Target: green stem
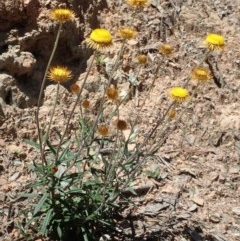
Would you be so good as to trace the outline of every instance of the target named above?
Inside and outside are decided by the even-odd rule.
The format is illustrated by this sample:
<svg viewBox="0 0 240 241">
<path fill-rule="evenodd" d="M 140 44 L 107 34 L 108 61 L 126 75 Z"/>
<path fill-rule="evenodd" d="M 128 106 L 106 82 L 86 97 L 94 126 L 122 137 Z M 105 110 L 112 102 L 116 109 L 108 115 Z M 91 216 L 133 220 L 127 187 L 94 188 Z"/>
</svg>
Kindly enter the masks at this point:
<svg viewBox="0 0 240 241">
<path fill-rule="evenodd" d="M 47 77 L 48 72 L 53 58 L 56 51 L 57 46 L 59 41 L 61 29 L 62 29 L 62 23 L 60 23 L 59 26 L 55 42 L 54 41 L 54 46 L 48 62 L 44 75 L 42 82 L 40 91 L 38 99 L 36 114 L 36 120 L 38 136 L 39 141 L 40 149 L 42 164 L 43 165 L 47 165 L 46 159 L 45 158 L 43 145 L 41 137 L 42 137 L 40 128 L 39 113 L 41 102 L 43 95 L 43 93 Z"/>
<path fill-rule="evenodd" d="M 79 92 L 77 98 L 71 111 L 70 114 L 69 118 L 68 118 L 66 126 L 62 135 L 59 143 L 58 146 L 56 154 L 55 163 L 57 163 L 58 158 L 60 149 L 69 126 L 71 120 L 74 112 L 76 108 L 76 107 L 79 102 L 83 89 L 84 88 L 89 75 L 92 68 L 95 57 L 97 52 L 95 50 L 94 55 L 91 61 L 86 75 L 84 79 Z"/>
<path fill-rule="evenodd" d="M 43 150 L 45 149 L 46 143 L 48 139 L 50 131 L 51 126 L 52 124 L 53 118 L 55 111 L 56 107 L 59 94 L 59 89 L 60 85 L 58 81 L 57 87 L 56 96 L 54 103 L 54 104 L 51 115 L 49 125 L 48 123 L 48 127 L 45 138 L 43 141 L 42 146 L 43 146 Z"/>
<path fill-rule="evenodd" d="M 211 50 L 207 50 L 200 62 L 199 62 L 198 66 L 201 66 L 206 60 L 211 52 Z M 191 80 L 190 76 L 184 84 L 183 87 L 186 87 L 190 81 Z"/>
<path fill-rule="evenodd" d="M 117 57 L 112 70 L 110 74 L 109 79 L 106 84 L 105 87 L 105 89 L 111 84 L 113 77 L 114 74 L 117 69 L 120 59 L 123 53 L 126 41 L 125 39 L 122 44 L 121 48 L 118 53 Z M 91 135 L 93 135 L 97 125 L 99 119 L 103 111 L 104 99 L 105 92 L 103 92 L 102 98 L 99 109 L 97 116 L 95 119 Z"/>
<path fill-rule="evenodd" d="M 173 131 L 175 128 L 179 123 L 182 117 L 185 113 L 191 102 L 190 100 L 185 107 L 181 114 L 175 121 L 175 123 L 171 129 L 172 130 L 168 132 L 168 135 L 163 135 L 167 128 L 164 129 L 164 131 L 161 131 L 162 136 L 164 136 L 161 141 L 161 143 L 157 143 L 156 145 L 152 146 L 152 148 L 145 154 L 143 159 L 138 164 L 133 172 L 130 176 L 130 179 L 133 178 L 139 167 L 141 167 L 145 162 L 147 158 L 147 157 L 152 155 L 162 146 L 165 141 Z M 193 93 L 192 92 L 192 96 L 194 96 L 198 89 L 199 85 L 200 84 L 198 84 L 195 89 Z M 173 102 L 165 113 L 167 113 L 170 109 L 174 103 L 175 102 Z M 132 159 L 136 158 L 136 154 L 134 154 L 132 158 L 131 156 Z M 143 143 L 141 147 L 143 146 L 144 142 Z M 127 183 L 125 186 L 126 187 Z"/>
<path fill-rule="evenodd" d="M 109 80 L 106 87 L 108 87 L 112 82 L 113 76 L 118 67 L 119 62 L 124 50 L 125 45 L 126 41 L 125 38 L 122 44 L 121 49 L 119 51 L 115 62 L 110 75 L 109 78 Z"/>
<path fill-rule="evenodd" d="M 157 78 L 157 76 L 159 72 L 160 67 L 160 63 L 159 63 L 156 69 L 152 82 L 149 88 L 145 98 L 144 99 L 143 103 L 142 103 L 139 111 L 138 112 L 134 122 L 134 124 L 135 126 L 139 118 L 139 116 L 144 106 L 147 99 L 149 98 L 150 92 L 152 89 L 154 85 Z"/>
</svg>

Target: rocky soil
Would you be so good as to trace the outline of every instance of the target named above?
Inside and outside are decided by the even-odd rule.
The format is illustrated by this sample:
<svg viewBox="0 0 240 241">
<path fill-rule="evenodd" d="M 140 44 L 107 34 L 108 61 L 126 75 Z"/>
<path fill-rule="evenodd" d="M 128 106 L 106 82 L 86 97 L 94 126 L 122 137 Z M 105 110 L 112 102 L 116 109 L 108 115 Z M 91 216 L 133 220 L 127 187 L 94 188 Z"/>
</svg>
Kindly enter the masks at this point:
<svg viewBox="0 0 240 241">
<path fill-rule="evenodd" d="M 41 83 L 56 35 L 57 25 L 48 18 L 50 10 L 58 6 L 67 7 L 76 12 L 76 20 L 64 26 L 53 64 L 65 65 L 72 69 L 74 78 L 61 88 L 61 105 L 57 107 L 57 115 L 53 122 L 54 128 L 60 129 L 65 126 L 67 117 L 76 97 L 68 89 L 72 83 L 81 83 L 85 75 L 92 52 L 87 47 L 84 41 L 92 29 L 100 26 L 109 29 L 114 38 L 114 46 L 103 53 L 106 57 L 106 71 L 111 69 L 121 44 L 120 38 L 116 33 L 119 27 L 130 23 L 138 32 L 137 38 L 128 42 L 126 51 L 123 57 L 123 67 L 118 70 L 115 77 L 122 95 L 129 90 L 129 81 L 138 67 L 135 59 L 138 53 L 148 54 L 149 64 L 140 71 L 139 79 L 141 83 L 139 102 L 143 101 L 154 74 L 158 57 L 158 49 L 161 43 L 167 42 L 174 47 L 175 52 L 171 58 L 161 58 L 160 72 L 150 96 L 146 102 L 139 119 L 138 128 L 140 133 L 153 124 L 158 112 L 167 108 L 167 90 L 173 86 L 184 85 L 192 68 L 197 65 L 203 56 L 205 49 L 202 43 L 206 35 L 211 32 L 222 34 L 226 40 L 226 48 L 221 52 L 213 52 L 204 65 L 212 71 L 213 81 L 201 87 L 190 104 L 174 132 L 170 134 L 158 154 L 158 158 L 153 157 L 144 167 L 144 171 L 135 184 L 138 196 L 132 197 L 135 205 L 131 205 L 123 214 L 128 218 L 131 211 L 132 217 L 118 224 L 125 230 L 121 240 L 169 240 L 183 241 L 188 240 L 235 241 L 240 240 L 240 57 L 240 0 L 198 0 L 152 0 L 151 4 L 133 16 L 133 10 L 123 1 L 101 0 L 24 0 L 18 1 L 0 0 L 0 71 L 0 240 L 20 240 L 19 223 L 25 218 L 22 212 L 27 204 L 27 200 L 18 197 L 26 185 L 35 177 L 27 167 L 33 160 L 39 160 L 39 154 L 25 143 L 25 139 L 37 139 L 35 116 L 36 104 Z M 102 92 L 101 84 L 105 78 L 104 71 L 95 65 L 91 72 L 84 94 L 92 100 L 92 114 L 97 107 L 97 94 Z M 49 120 L 49 110 L 53 103 L 56 86 L 48 81 L 39 119 L 43 123 Z M 134 111 L 135 99 L 131 98 L 120 108 L 122 118 L 130 118 Z M 192 94 L 196 87 L 196 83 L 191 80 L 187 87 Z M 110 233 L 111 240 L 120 240 Z M 75 112 L 73 119 L 77 119 L 78 111 Z"/>
</svg>

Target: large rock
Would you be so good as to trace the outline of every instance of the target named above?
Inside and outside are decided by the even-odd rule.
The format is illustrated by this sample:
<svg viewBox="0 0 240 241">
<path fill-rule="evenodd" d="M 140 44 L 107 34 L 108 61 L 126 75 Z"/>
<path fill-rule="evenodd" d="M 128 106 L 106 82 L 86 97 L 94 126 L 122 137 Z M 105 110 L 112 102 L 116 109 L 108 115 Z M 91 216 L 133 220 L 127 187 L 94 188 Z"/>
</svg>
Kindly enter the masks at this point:
<svg viewBox="0 0 240 241">
<path fill-rule="evenodd" d="M 91 53 L 85 44 L 81 44 L 87 35 L 91 30 L 99 26 L 99 12 L 105 8 L 107 8 L 107 4 L 106 0 L 97 1 L 93 0 L 76 0 L 72 1 L 58 0 L 23 0 L 19 1 L 13 0 L 0 0 L 0 22 L 5 23 L 0 25 L 0 71 L 7 73 L 16 79 L 16 85 L 30 100 L 25 100 L 26 105 L 36 103 L 34 98 L 38 97 L 39 91 L 47 64 L 53 48 L 58 28 L 58 24 L 50 19 L 49 15 L 51 10 L 60 7 L 66 7 L 74 11 L 76 15 L 75 21 L 64 23 L 63 25 L 57 49 L 53 59 L 53 65 L 66 65 L 73 71 L 73 75 L 77 79 L 80 74 L 86 71 L 86 62 Z M 25 103 L 17 104 L 24 107 Z"/>
<path fill-rule="evenodd" d="M 1 55 L 0 56 L 0 70 L 4 69 L 12 74 L 16 76 L 19 76 L 30 73 L 30 72 L 33 68 L 36 62 L 36 60 L 32 54 L 30 52 L 20 51 L 20 46 L 18 45 L 14 45 L 16 46 L 9 46 L 9 50 Z"/>
</svg>

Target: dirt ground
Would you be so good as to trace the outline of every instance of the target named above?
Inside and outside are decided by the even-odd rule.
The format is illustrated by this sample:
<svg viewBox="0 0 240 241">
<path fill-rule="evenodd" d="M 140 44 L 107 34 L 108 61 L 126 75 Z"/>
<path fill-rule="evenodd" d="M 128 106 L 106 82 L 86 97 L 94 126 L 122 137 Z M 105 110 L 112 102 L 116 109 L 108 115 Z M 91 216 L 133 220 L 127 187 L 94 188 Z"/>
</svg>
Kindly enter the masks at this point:
<svg viewBox="0 0 240 241">
<path fill-rule="evenodd" d="M 33 160 L 39 160 L 39 153 L 25 143 L 25 139 L 37 139 L 35 116 L 37 99 L 41 82 L 56 32 L 56 26 L 48 17 L 50 9 L 59 6 L 71 8 L 76 12 L 76 20 L 63 28 L 59 45 L 53 63 L 66 65 L 73 70 L 73 80 L 61 88 L 61 99 L 53 125 L 60 130 L 66 123 L 66 118 L 76 98 L 69 90 L 69 85 L 75 82 L 81 84 L 87 70 L 92 53 L 86 46 L 84 40 L 92 29 L 100 26 L 109 29 L 114 38 L 114 46 L 102 54 L 106 56 L 106 70 L 111 70 L 121 43 L 117 30 L 123 25 L 134 27 L 138 32 L 137 38 L 128 41 L 122 61 L 124 66 L 118 70 L 115 77 L 122 95 L 128 91 L 130 75 L 139 69 L 135 57 L 140 53 L 146 53 L 150 62 L 140 71 L 139 78 L 141 85 L 139 92 L 139 104 L 143 102 L 154 74 L 157 64 L 161 62 L 159 74 L 153 89 L 142 110 L 137 127 L 140 134 L 147 128 L 153 125 L 157 115 L 168 106 L 167 90 L 174 86 L 183 86 L 187 81 L 191 71 L 203 58 L 205 50 L 203 42 L 208 33 L 219 33 L 225 37 L 226 47 L 223 51 L 212 53 L 204 65 L 211 70 L 213 77 L 212 81 L 201 86 L 189 104 L 173 133 L 167 133 L 168 137 L 158 153 L 158 158 L 154 157 L 145 164 L 143 173 L 136 181 L 135 185 L 138 195 L 132 198 L 135 205 L 130 205 L 123 215 L 129 216 L 131 210 L 132 217 L 119 224 L 123 229 L 126 236 L 124 240 L 151 240 L 198 241 L 202 240 L 219 241 L 240 241 L 240 55 L 240 0 L 184 0 L 152 0 L 151 4 L 134 14 L 132 8 L 123 1 L 72 0 L 66 1 L 29 0 L 15 1 L 0 1 L 0 67 L 0 239 L 5 241 L 12 240 L 20 240 L 20 233 L 18 229 L 18 223 L 25 218 L 21 211 L 27 206 L 27 200 L 19 197 L 26 184 L 32 181 L 34 176 L 27 167 Z M 104 71 L 95 64 L 83 94 L 93 100 L 91 112 L 96 108 L 97 102 L 96 92 L 101 92 L 101 83 L 105 78 Z M 40 110 L 40 119 L 43 123 L 49 120 L 48 114 L 54 100 L 55 86 L 49 82 L 46 87 L 44 100 Z M 125 102 L 120 109 L 121 117 L 130 119 L 135 113 L 135 97 Z M 158 52 L 159 45 L 166 42 L 174 47 L 174 54 L 166 58 L 160 56 Z M 190 81 L 186 87 L 191 94 L 196 87 L 196 82 Z M 72 120 L 79 115 L 77 110 Z M 118 240 L 116 236 L 109 240 Z"/>
</svg>

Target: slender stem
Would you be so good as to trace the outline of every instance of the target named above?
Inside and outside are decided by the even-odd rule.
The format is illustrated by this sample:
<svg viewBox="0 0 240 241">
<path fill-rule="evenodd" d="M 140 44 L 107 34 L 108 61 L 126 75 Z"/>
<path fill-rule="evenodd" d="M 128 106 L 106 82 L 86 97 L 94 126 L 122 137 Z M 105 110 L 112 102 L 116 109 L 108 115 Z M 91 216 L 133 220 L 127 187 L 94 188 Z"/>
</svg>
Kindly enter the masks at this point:
<svg viewBox="0 0 240 241">
<path fill-rule="evenodd" d="M 90 73 L 90 71 L 92 68 L 94 60 L 96 56 L 96 52 L 97 53 L 95 50 L 94 55 L 91 61 L 86 75 L 84 79 L 81 87 L 76 100 L 74 105 L 70 113 L 70 115 L 67 121 L 67 122 L 66 126 L 62 135 L 59 143 L 58 146 L 56 154 L 55 162 L 57 162 L 61 145 L 62 145 L 62 143 L 67 131 L 71 120 L 74 112 L 78 103 L 79 103 L 80 98 L 84 87 Z"/>
<path fill-rule="evenodd" d="M 146 144 L 146 143 L 151 137 L 155 132 L 159 126 L 163 121 L 167 115 L 170 109 L 176 105 L 176 103 L 174 100 L 169 106 L 163 115 L 157 122 L 154 128 L 150 131 L 149 132 L 145 138 L 142 144 L 141 146 L 140 144 L 140 147 Z M 162 132 L 163 127 L 161 130 Z"/>
<path fill-rule="evenodd" d="M 107 174 L 109 178 L 112 172 L 112 168 L 116 167 L 115 166 L 116 159 L 117 147 L 119 142 L 120 144 L 120 132 L 117 128 L 116 139 L 117 140 L 115 140 L 112 154 L 110 158 L 110 163 L 107 173 Z M 120 109 L 116 108 L 117 112 L 117 121 L 119 121 L 119 110 Z M 119 149 L 120 151 L 120 148 Z M 108 178 L 107 179 L 108 181 Z"/>
<path fill-rule="evenodd" d="M 139 105 L 139 92 L 138 88 L 139 86 L 138 79 L 140 72 L 142 68 L 141 64 L 140 66 L 137 73 L 136 77 L 135 90 L 135 107 L 138 107 Z"/>
<path fill-rule="evenodd" d="M 150 92 L 152 89 L 154 85 L 157 78 L 157 76 L 159 72 L 160 67 L 160 63 L 159 63 L 156 69 L 152 82 L 144 99 L 143 103 L 141 105 L 140 110 L 139 110 L 134 122 L 134 124 L 135 126 L 139 118 L 139 114 L 140 116 L 141 111 L 143 108 L 147 99 L 149 98 Z"/>
<path fill-rule="evenodd" d="M 37 107 L 36 114 L 36 120 L 38 136 L 39 141 L 40 149 L 42 164 L 43 166 L 43 164 L 47 165 L 46 159 L 45 158 L 43 145 L 41 137 L 42 137 L 40 128 L 39 113 L 41 102 L 43 95 L 43 93 L 45 85 L 48 72 L 50 66 L 53 58 L 56 51 L 56 50 L 59 40 L 62 27 L 62 23 L 60 23 L 59 26 L 55 42 L 54 41 L 54 46 L 48 62 L 44 75 L 41 86 L 40 92 L 39 94 Z"/>
<path fill-rule="evenodd" d="M 45 149 L 46 143 L 48 139 L 50 131 L 51 126 L 52 124 L 53 118 L 55 111 L 56 107 L 59 94 L 59 89 L 60 85 L 59 83 L 57 84 L 56 97 L 54 103 L 54 105 L 52 109 L 50 120 L 48 126 L 48 127 L 45 138 L 43 141 L 42 146 L 43 150 Z"/>
<path fill-rule="evenodd" d="M 136 173 L 138 168 L 144 164 L 148 156 L 150 156 L 158 150 L 162 145 L 168 137 L 173 131 L 180 121 L 182 117 L 185 113 L 191 102 L 191 100 L 190 100 L 185 107 L 180 116 L 176 119 L 174 124 L 173 126 L 166 136 L 163 135 L 166 130 L 168 127 L 163 131 L 161 131 L 163 138 L 161 141 L 161 143 L 157 143 L 156 145 L 152 146 L 152 147 L 144 156 L 143 160 L 140 161 L 133 172 L 130 176 L 130 179 L 134 177 L 135 173 Z M 192 96 L 194 96 L 198 89 L 199 85 L 200 84 L 198 84 L 195 89 L 193 93 L 192 92 Z M 136 157 L 135 153 L 132 158 L 136 158 Z M 172 107 L 171 104 L 170 107 Z M 167 109 L 170 110 L 170 108 Z M 173 101 L 173 103 L 172 106 L 174 103 Z M 126 188 L 126 185 L 125 186 Z"/>
<path fill-rule="evenodd" d="M 125 44 L 126 42 L 125 38 L 122 44 L 121 49 L 119 51 L 115 62 L 109 77 L 109 80 L 106 87 L 107 87 L 111 84 L 113 76 L 118 67 L 119 62 L 124 50 Z"/>
<path fill-rule="evenodd" d="M 207 50 L 203 57 L 200 61 L 198 65 L 199 66 L 201 66 L 206 60 L 211 52 L 211 50 Z M 190 81 L 191 80 L 190 76 L 184 84 L 183 87 L 186 87 Z"/>
<path fill-rule="evenodd" d="M 118 53 L 117 57 L 112 70 L 109 76 L 109 78 L 105 86 L 106 89 L 110 84 L 111 84 L 112 80 L 114 74 L 117 69 L 120 59 L 123 53 L 126 41 L 125 39 L 122 44 L 121 48 Z M 91 135 L 92 133 L 92 136 L 97 125 L 99 119 L 103 111 L 104 98 L 105 92 L 103 92 L 102 98 L 99 109 L 97 116 L 95 119 L 92 131 Z"/>
</svg>

